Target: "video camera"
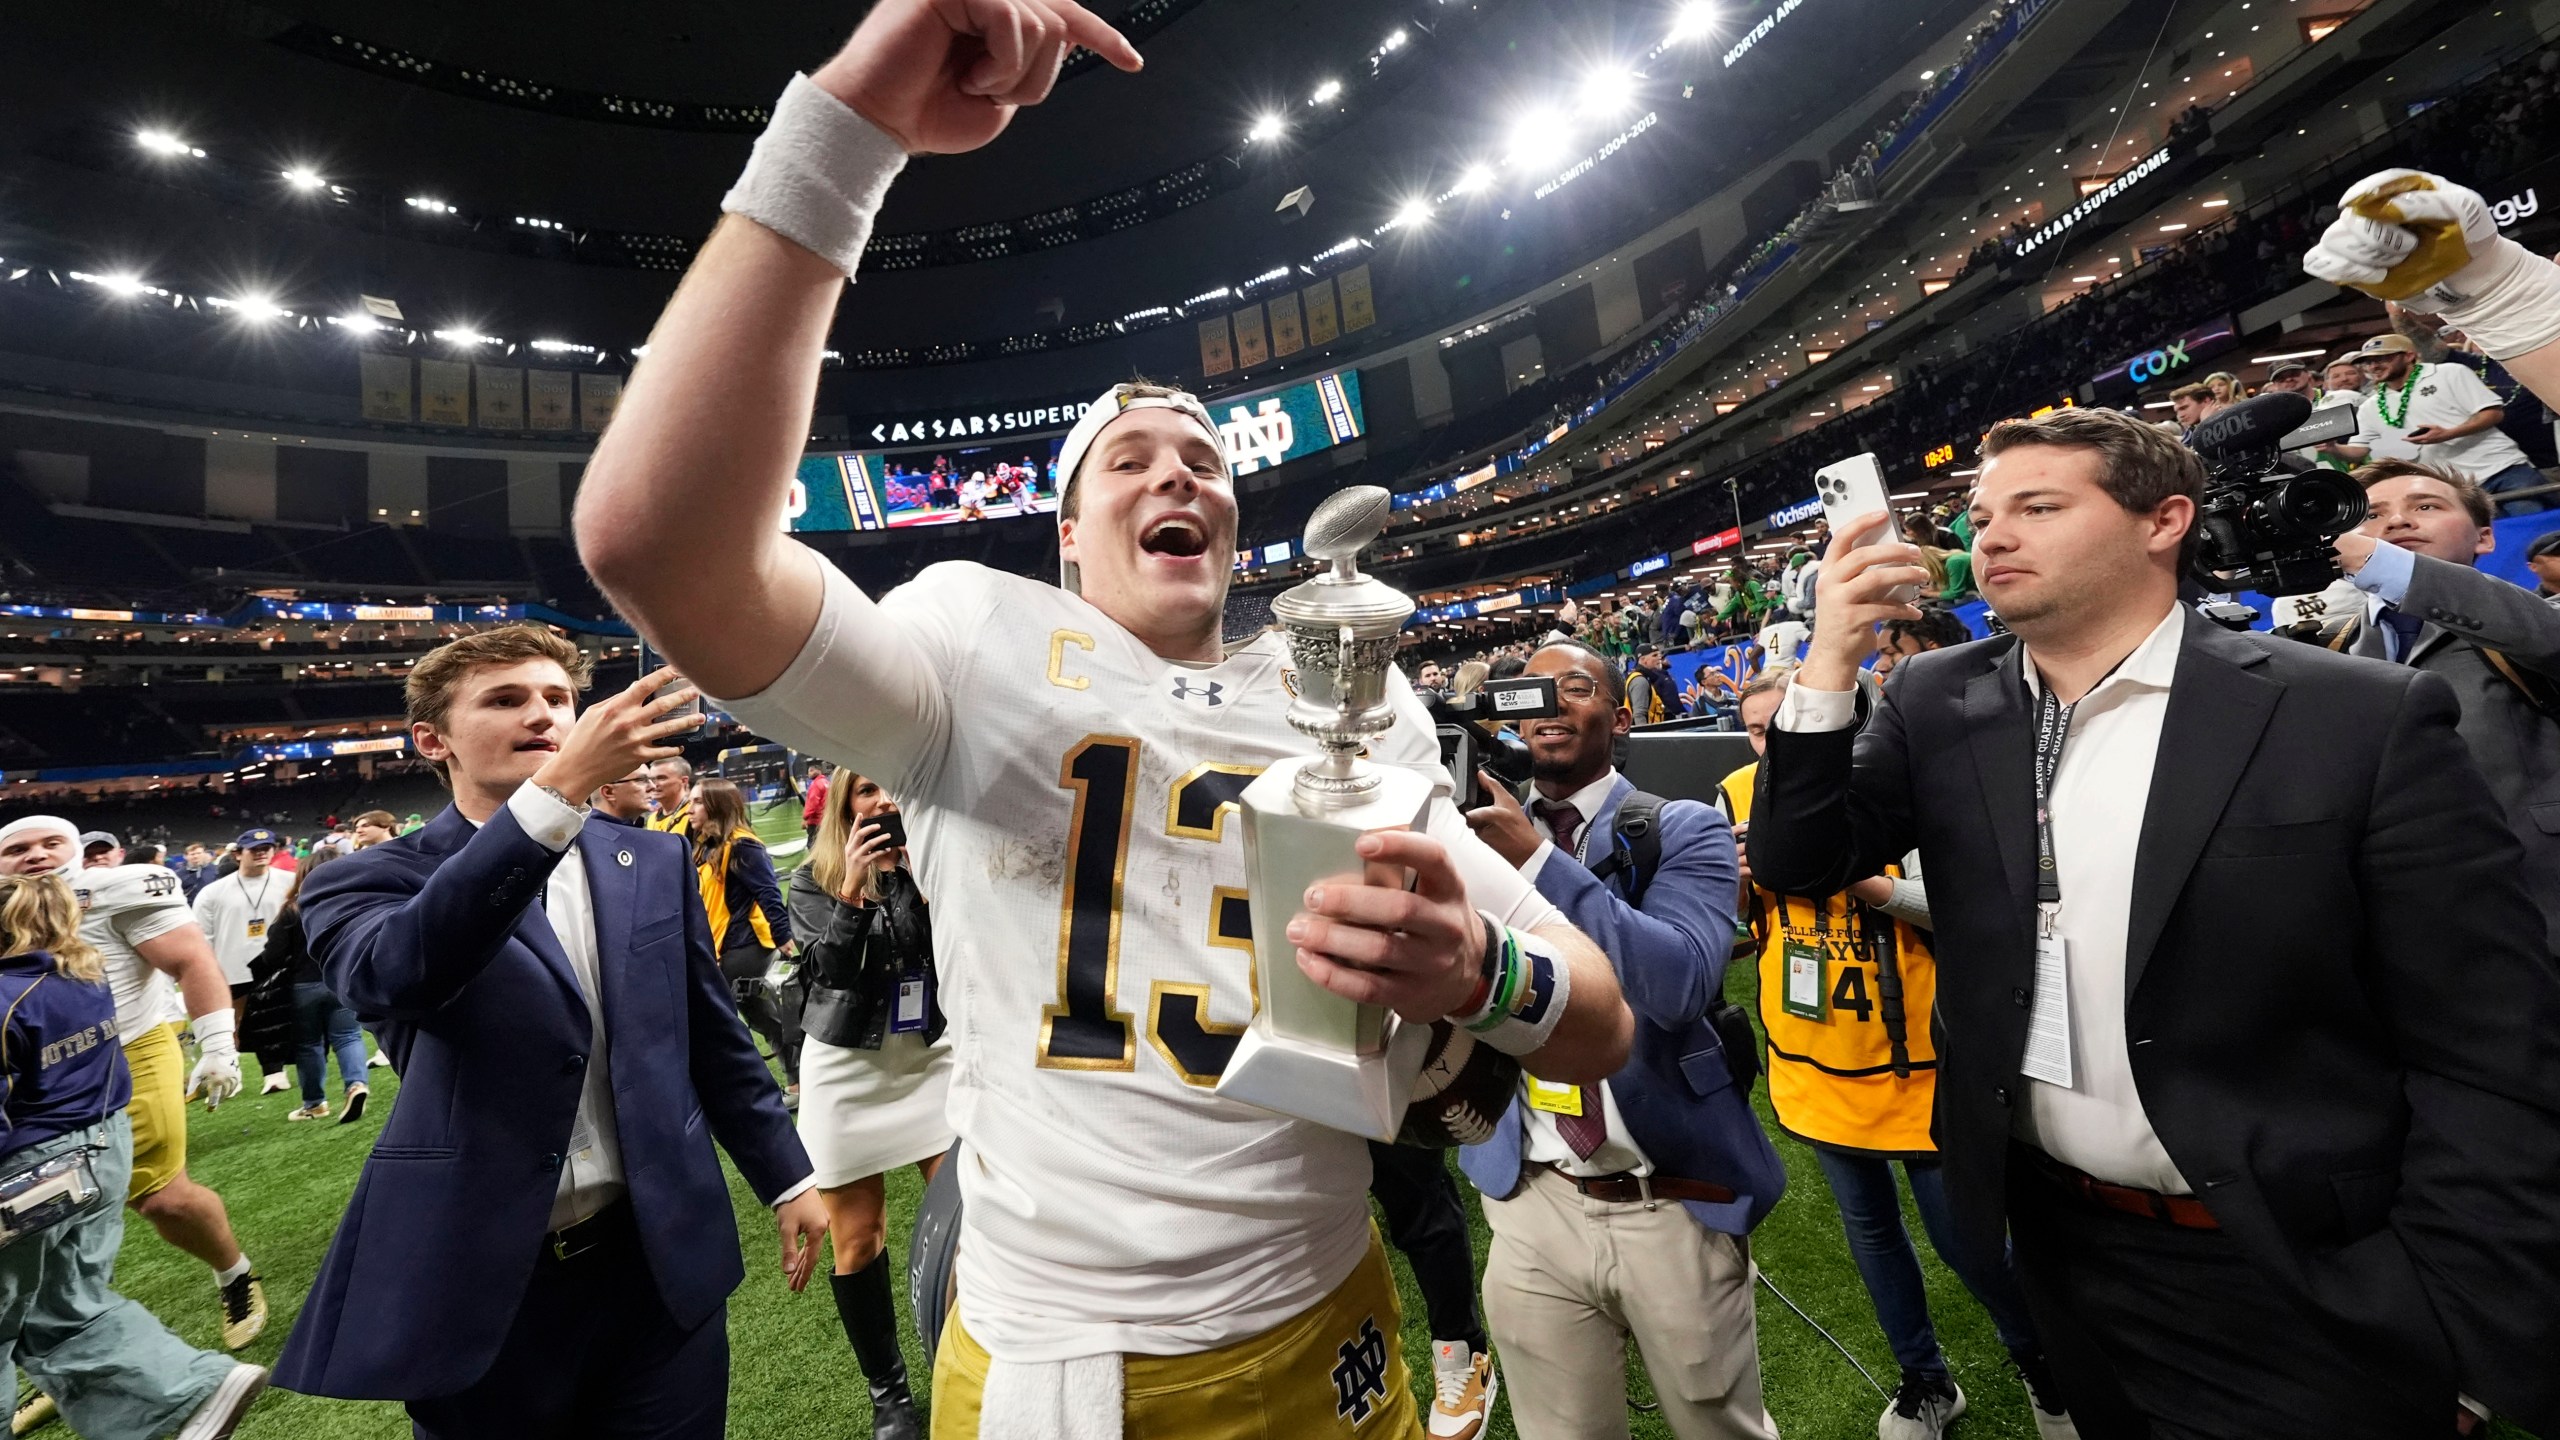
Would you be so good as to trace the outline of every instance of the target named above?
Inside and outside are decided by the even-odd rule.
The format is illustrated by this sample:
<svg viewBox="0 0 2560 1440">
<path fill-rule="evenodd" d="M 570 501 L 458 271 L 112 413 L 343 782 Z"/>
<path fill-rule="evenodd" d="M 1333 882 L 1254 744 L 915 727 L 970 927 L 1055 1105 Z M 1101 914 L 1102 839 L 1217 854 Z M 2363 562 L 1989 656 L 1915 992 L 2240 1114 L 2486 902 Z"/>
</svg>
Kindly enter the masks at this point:
<svg viewBox="0 0 2560 1440">
<path fill-rule="evenodd" d="M 2332 546 L 2336 538 L 2364 520 L 2368 506 L 2360 487 L 2344 473 L 2322 467 L 2296 472 L 2281 468 L 2278 457 L 2286 452 L 2345 438 L 2356 431 L 2355 411 L 2349 406 L 2330 407 L 2314 419 L 2310 400 L 2292 392 L 2270 392 L 2231 406 L 2196 426 L 2187 441 L 2206 466 L 2207 483 L 2198 505 L 2194 578 L 2209 591 L 2254 590 L 2274 596 L 2320 591 L 2340 576 Z"/>
<path fill-rule="evenodd" d="M 1479 769 L 1510 785 L 1523 785 L 1531 778 L 1531 763 L 1526 741 L 1505 726 L 1513 722 L 1550 717 L 1560 714 L 1553 677 L 1526 676 L 1488 681 L 1462 699 L 1438 692 L 1423 692 L 1436 724 L 1442 761 L 1456 785 L 1456 803 L 1462 812 L 1492 803 L 1478 780 Z"/>
</svg>

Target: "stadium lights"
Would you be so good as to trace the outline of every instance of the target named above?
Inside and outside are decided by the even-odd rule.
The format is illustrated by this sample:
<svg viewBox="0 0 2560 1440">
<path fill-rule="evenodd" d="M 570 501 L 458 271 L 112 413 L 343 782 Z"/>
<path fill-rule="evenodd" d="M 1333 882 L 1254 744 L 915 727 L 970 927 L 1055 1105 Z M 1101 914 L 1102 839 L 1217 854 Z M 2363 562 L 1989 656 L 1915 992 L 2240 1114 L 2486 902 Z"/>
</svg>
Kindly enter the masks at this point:
<svg viewBox="0 0 2560 1440">
<path fill-rule="evenodd" d="M 1490 167 L 1482 164 L 1470 164 L 1460 175 L 1452 186 L 1449 193 L 1454 196 L 1475 193 L 1490 185 L 1494 177 Z"/>
<path fill-rule="evenodd" d="M 1919 72 L 1918 79 L 1924 82 L 1933 80 L 1937 73 L 1933 68 Z"/>
<path fill-rule="evenodd" d="M 368 314 L 357 312 L 346 315 L 330 317 L 329 323 L 358 333 L 373 333 L 389 328 Z"/>
<path fill-rule="evenodd" d="M 283 179 L 294 188 L 305 191 L 316 191 L 327 187 L 327 182 L 316 172 L 306 167 L 285 168 L 281 173 Z"/>
<path fill-rule="evenodd" d="M 292 312 L 265 296 L 249 295 L 236 298 L 218 297 L 207 297 L 207 303 L 216 308 L 231 312 L 247 320 L 261 323 L 291 316 Z"/>
<path fill-rule="evenodd" d="M 1285 123 L 1279 115 L 1267 113 L 1257 118 L 1247 133 L 1248 142 L 1267 143 L 1278 140 L 1285 131 Z"/>
<path fill-rule="evenodd" d="M 1532 110 L 1515 123 L 1509 134 L 1505 157 L 1506 163 L 1523 167 L 1539 166 L 1559 156 L 1565 144 L 1565 121 L 1554 108 L 1541 107 Z"/>
<path fill-rule="evenodd" d="M 1405 28 L 1399 27 L 1387 35 L 1380 46 L 1382 53 L 1391 53 L 1402 48 L 1410 38 Z"/>
<path fill-rule="evenodd" d="M 435 329 L 432 333 L 435 338 L 457 346 L 487 345 L 501 343 L 497 337 L 484 335 L 466 328 Z"/>
<path fill-rule="evenodd" d="M 1702 38 L 1711 34 L 1716 27 L 1716 6 L 1709 0 L 1692 0 L 1679 11 L 1668 39 L 1673 42 Z"/>
<path fill-rule="evenodd" d="M 1343 84 L 1337 79 L 1328 79 L 1321 82 L 1316 88 L 1311 97 L 1310 104 L 1315 105 L 1327 104 L 1336 99 L 1342 94 Z"/>
<path fill-rule="evenodd" d="M 1387 225 L 1380 229 L 1413 227 L 1427 223 L 1434 213 L 1428 200 L 1413 198 L 1402 203 L 1391 217 Z"/>
<path fill-rule="evenodd" d="M 1605 66 L 1586 75 L 1577 89 L 1577 108 L 1583 114 L 1599 118 L 1609 118 L 1620 114 L 1632 104 L 1637 77 L 1629 70 Z"/>
<path fill-rule="evenodd" d="M 541 218 L 518 215 L 513 217 L 516 224 L 533 229 L 557 232 L 565 232 L 568 227 L 561 222 Z"/>
<path fill-rule="evenodd" d="M 205 158 L 205 151 L 166 131 L 154 129 L 144 129 L 136 133 L 135 140 L 142 148 L 155 154 L 178 158 Z"/>
<path fill-rule="evenodd" d="M 2289 360 L 2316 358 L 2327 353 L 2324 349 L 2313 349 L 2251 357 L 2250 364 L 2274 363 Z"/>
<path fill-rule="evenodd" d="M 405 197 L 404 203 L 410 207 L 429 213 L 441 215 L 454 213 L 455 207 L 438 199 L 422 196 Z"/>
<path fill-rule="evenodd" d="M 1213 301 L 1228 298 L 1232 293 L 1230 287 L 1221 286 L 1185 300 L 1180 307 L 1185 310 Z"/>
<path fill-rule="evenodd" d="M 596 347 L 555 339 L 536 339 L 528 342 L 529 348 L 542 353 L 566 353 L 584 355 L 598 354 Z"/>
<path fill-rule="evenodd" d="M 168 296 L 170 292 L 129 273 L 96 274 L 74 270 L 66 272 L 72 279 L 96 286 L 120 297 L 130 298 L 142 295 Z"/>
</svg>

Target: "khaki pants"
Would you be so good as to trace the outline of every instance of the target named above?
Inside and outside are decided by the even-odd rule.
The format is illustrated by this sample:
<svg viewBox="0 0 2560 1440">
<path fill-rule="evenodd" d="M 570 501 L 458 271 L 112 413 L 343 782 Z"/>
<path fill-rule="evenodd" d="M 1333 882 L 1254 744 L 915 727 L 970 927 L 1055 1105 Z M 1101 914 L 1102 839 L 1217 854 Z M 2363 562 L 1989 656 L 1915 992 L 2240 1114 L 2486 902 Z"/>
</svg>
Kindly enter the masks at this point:
<svg viewBox="0 0 2560 1440">
<path fill-rule="evenodd" d="M 1536 1166 L 1513 1198 L 1484 1204 L 1493 1237 L 1484 1283 L 1487 1318 L 1506 1379 L 1504 1387 L 1521 1440 L 1625 1440 L 1629 1433 L 1624 1361 L 1630 1335 L 1639 1347 L 1667 1425 L 1679 1440 L 1771 1440 L 1778 1433 L 1763 1404 L 1752 1288 L 1754 1276 L 1745 1241 L 1700 1227 L 1676 1202 L 1616 1204 L 1587 1199 L 1555 1173 Z"/>
</svg>

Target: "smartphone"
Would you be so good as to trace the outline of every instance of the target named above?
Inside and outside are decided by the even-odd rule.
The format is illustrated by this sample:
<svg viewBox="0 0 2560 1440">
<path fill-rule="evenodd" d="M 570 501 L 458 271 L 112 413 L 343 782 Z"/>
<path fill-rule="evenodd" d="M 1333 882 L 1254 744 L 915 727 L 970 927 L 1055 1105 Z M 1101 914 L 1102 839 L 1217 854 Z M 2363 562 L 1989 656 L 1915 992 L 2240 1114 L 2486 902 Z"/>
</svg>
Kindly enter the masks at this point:
<svg viewBox="0 0 2560 1440">
<path fill-rule="evenodd" d="M 905 848 L 907 841 L 902 815 L 894 812 L 877 815 L 862 823 L 878 827 L 886 836 L 891 848 Z"/>
<path fill-rule="evenodd" d="M 639 645 L 638 660 L 640 674 L 645 675 L 665 663 L 665 657 L 655 652 L 644 641 Z M 681 704 L 666 711 L 666 717 L 702 713 L 702 701 L 698 691 Z M 652 694 L 654 700 L 685 688 L 692 683 L 679 674 Z"/>
<path fill-rule="evenodd" d="M 1873 452 L 1866 452 L 1816 471 L 1817 492 L 1826 524 L 1834 538 L 1848 536 L 1850 524 L 1865 515 L 1882 512 L 1884 539 L 1898 544 L 1904 538 L 1894 514 L 1881 468 Z M 1921 587 L 1915 583 L 1895 587 L 1886 598 L 1895 603 L 1910 604 L 1918 598 Z M 1872 532 L 1857 538 L 1864 543 L 1875 543 Z"/>
</svg>

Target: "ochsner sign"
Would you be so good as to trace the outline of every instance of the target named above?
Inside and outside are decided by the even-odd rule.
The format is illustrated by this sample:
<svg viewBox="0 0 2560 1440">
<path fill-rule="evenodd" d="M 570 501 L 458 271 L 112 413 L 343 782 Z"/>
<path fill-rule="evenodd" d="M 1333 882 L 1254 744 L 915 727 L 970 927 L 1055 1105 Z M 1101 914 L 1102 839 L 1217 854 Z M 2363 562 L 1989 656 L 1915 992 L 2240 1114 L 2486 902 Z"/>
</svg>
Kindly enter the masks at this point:
<svg viewBox="0 0 2560 1440">
<path fill-rule="evenodd" d="M 2119 174 L 2105 186 L 2089 195 L 2054 220 L 2049 222 L 2018 243 L 2011 254 L 2022 257 L 2049 243 L 2107 203 L 2166 164 L 2170 153 L 2164 146 Z"/>
</svg>

